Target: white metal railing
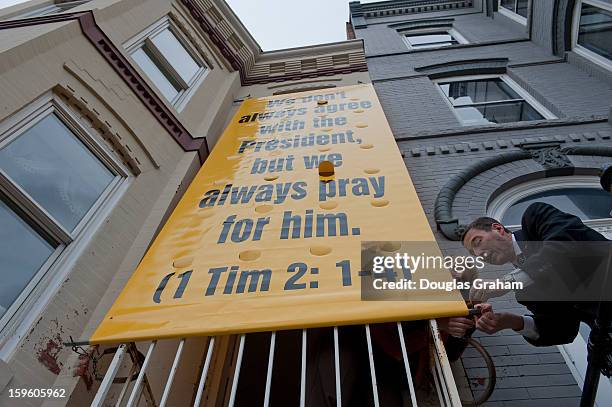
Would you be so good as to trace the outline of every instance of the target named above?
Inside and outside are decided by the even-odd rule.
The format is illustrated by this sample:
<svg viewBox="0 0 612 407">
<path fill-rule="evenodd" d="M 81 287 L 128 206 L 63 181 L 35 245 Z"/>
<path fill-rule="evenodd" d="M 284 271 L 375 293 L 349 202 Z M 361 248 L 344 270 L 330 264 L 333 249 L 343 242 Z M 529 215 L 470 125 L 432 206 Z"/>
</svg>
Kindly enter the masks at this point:
<svg viewBox="0 0 612 407">
<path fill-rule="evenodd" d="M 378 388 L 377 384 L 375 366 L 373 352 L 372 341 L 370 331 L 370 325 L 365 325 L 366 338 L 367 342 L 368 352 L 368 356 L 370 369 L 370 373 L 372 386 L 373 398 L 375 407 L 379 407 L 379 403 Z M 410 376 L 409 381 L 412 381 L 412 378 Z"/>
<path fill-rule="evenodd" d="M 214 349 L 215 338 L 213 336 L 209 342 L 205 363 L 201 372 L 200 379 L 196 396 L 194 406 L 200 406 L 201 400 L 203 393 L 204 387 L 208 373 L 208 369 L 209 369 L 213 351 Z"/>
<path fill-rule="evenodd" d="M 159 406 L 164 407 L 166 404 L 170 393 L 170 389 L 174 380 L 174 379 L 182 353 L 185 342 L 185 339 L 180 339 L 178 347 L 169 374 Z M 198 387 L 198 393 L 201 399 L 201 393 L 200 388 L 201 386 L 203 390 L 204 383 L 200 383 L 202 384 Z M 201 378 L 205 378 L 206 376 L 204 373 Z"/>
<path fill-rule="evenodd" d="M 148 369 L 153 363 L 153 356 L 158 346 L 158 341 L 151 341 L 143 358 L 139 355 L 135 344 L 122 344 L 117 349 L 91 405 L 95 407 L 112 404 L 119 407 L 130 407 L 142 405 L 141 399 L 144 394 L 146 406 L 158 406 L 163 407 L 167 405 L 177 373 L 189 363 L 193 369 L 193 360 L 187 360 L 184 356 L 187 339 L 183 338 L 178 341 L 171 365 L 166 372 L 155 371 L 156 383 L 163 382 L 163 389 L 151 390 Z M 444 348 L 439 338 L 435 321 L 431 321 L 429 325 L 431 335 L 430 350 L 435 362 L 431 369 L 431 373 L 441 406 L 460 406 L 459 397 Z M 210 337 L 207 342 L 205 357 L 201 349 L 204 362 L 197 379 L 198 384 L 193 397 L 188 396 L 193 402 L 194 407 L 208 404 L 204 394 L 224 389 L 211 389 L 209 376 L 215 345 L 215 337 Z M 233 371 L 229 373 L 228 384 L 231 384 L 229 396 L 223 404 L 231 407 L 235 405 L 238 395 L 246 343 L 251 339 L 249 334 L 238 335 L 238 351 L 233 361 Z M 271 332 L 270 337 L 265 373 L 265 386 L 262 405 L 266 407 L 270 406 L 272 392 L 289 391 L 279 386 L 273 389 L 273 373 L 275 369 L 275 355 L 279 339 L 276 332 Z M 409 400 L 404 400 L 404 405 L 418 406 L 418 398 L 414 383 L 402 324 L 398 321 L 396 325 L 404 372 L 408 385 Z M 308 330 L 304 329 L 301 332 L 301 345 L 297 343 L 297 349 L 301 348 L 299 372 L 299 404 L 303 407 L 307 406 L 308 357 Z M 342 406 L 343 397 L 341 368 L 342 348 L 338 327 L 333 327 L 333 379 L 335 390 L 335 402 L 337 406 Z M 377 407 L 381 406 L 374 351 L 370 325 L 365 325 L 364 329 L 368 360 L 373 405 Z M 111 392 L 116 377 L 122 366 L 124 371 L 129 371 L 120 389 L 116 388 Z M 128 369 L 123 362 L 127 353 L 131 356 L 132 362 Z M 123 403 L 130 387 L 131 391 L 127 403 Z M 158 405 L 154 398 L 154 394 L 161 395 Z M 134 382 L 133 377 L 137 370 L 138 374 Z M 173 356 L 167 353 L 163 357 Z"/>
<path fill-rule="evenodd" d="M 300 388 L 300 407 L 305 407 L 306 391 L 306 382 L 307 378 L 306 374 L 307 366 L 307 330 L 303 328 L 302 333 L 302 339 L 301 362 Z"/>
</svg>

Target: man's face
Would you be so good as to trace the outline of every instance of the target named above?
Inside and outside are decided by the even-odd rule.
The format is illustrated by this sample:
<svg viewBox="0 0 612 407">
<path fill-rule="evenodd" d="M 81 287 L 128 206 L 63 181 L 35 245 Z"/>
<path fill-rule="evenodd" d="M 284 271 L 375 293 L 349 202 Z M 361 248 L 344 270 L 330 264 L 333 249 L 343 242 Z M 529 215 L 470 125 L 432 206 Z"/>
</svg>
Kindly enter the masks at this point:
<svg viewBox="0 0 612 407">
<path fill-rule="evenodd" d="M 515 260 L 515 253 L 513 247 L 511 233 L 505 231 L 501 224 L 496 223 L 492 225 L 491 231 L 487 231 L 475 229 L 469 230 L 465 236 L 463 242 L 464 247 L 474 256 L 482 256 L 485 262 L 496 265 L 501 265 Z"/>
</svg>

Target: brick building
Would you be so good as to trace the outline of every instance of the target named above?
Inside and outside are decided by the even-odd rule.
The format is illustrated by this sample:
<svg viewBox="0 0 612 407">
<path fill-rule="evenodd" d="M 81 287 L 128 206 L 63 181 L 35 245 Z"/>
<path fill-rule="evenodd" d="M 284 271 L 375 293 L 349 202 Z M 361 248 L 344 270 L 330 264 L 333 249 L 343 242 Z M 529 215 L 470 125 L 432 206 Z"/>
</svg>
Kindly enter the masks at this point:
<svg viewBox="0 0 612 407">
<path fill-rule="evenodd" d="M 611 1 L 498 0 L 434 1 L 391 1 L 375 3 L 350 2 L 350 35 L 364 40 L 370 77 L 381 101 L 422 203 L 441 246 L 458 238 L 458 228 L 479 216 L 488 215 L 500 219 L 507 225 L 520 226 L 520 215 L 530 201 L 544 200 L 579 215 L 593 227 L 611 237 L 610 198 L 598 190 L 597 170 L 612 159 L 612 128 L 610 116 L 612 104 L 612 5 Z M 560 347 L 538 348 L 530 346 L 521 336 L 506 332 L 491 336 L 476 334 L 493 356 L 498 375 L 498 383 L 488 406 L 577 406 L 585 366 L 584 341 L 589 329 L 585 326 L 574 344 Z M 463 356 L 463 367 L 474 390 L 485 365 L 469 353 Z M 526 311 L 509 295 L 493 300 L 494 307 L 522 314 Z M 608 405 L 612 402 L 609 379 L 602 378 L 599 405 Z M 500 267 L 487 269 L 485 277 L 503 275 L 509 270 Z M 600 213 L 590 212 L 598 203 L 602 204 Z M 492 88 L 503 89 L 503 96 Z"/>
<path fill-rule="evenodd" d="M 66 1 L 33 0 L 0 11 L 0 196 L 1 276 L 10 283 L 0 287 L 0 405 L 104 405 L 129 394 L 121 382 L 97 391 L 117 349 L 101 347 L 96 354 L 109 350 L 92 370 L 92 348 L 72 350 L 63 343 L 88 336 L 104 316 L 240 104 L 246 98 L 373 83 L 441 248 L 456 240 L 462 224 L 487 213 L 515 227 L 521 208 L 533 199 L 546 200 L 578 212 L 591 226 L 609 234 L 612 229 L 609 202 L 597 189 L 597 170 L 612 157 L 610 30 L 611 0 L 400 0 L 348 5 L 347 41 L 264 53 L 224 0 L 112 0 Z M 192 405 L 261 404 L 266 398 L 272 405 L 299 405 L 305 391 L 298 372 L 312 366 L 295 353 L 339 337 L 341 345 L 357 331 L 363 356 L 369 353 L 362 327 L 281 333 L 276 337 L 277 372 L 266 382 L 271 333 L 216 338 L 213 355 L 209 338 L 191 338 L 185 342 L 159 341 L 137 405 Z M 488 405 L 576 406 L 584 368 L 584 339 L 560 348 L 533 348 L 518 335 L 505 333 L 493 336 L 477 335 L 497 364 L 498 383 Z M 433 373 L 440 405 L 457 405 L 459 392 L 477 392 L 484 363 L 470 349 L 450 370 L 443 350 L 437 348 L 435 321 L 431 321 Z M 65 388 L 65 398 L 32 398 L 16 401 L 8 392 L 15 388 Z M 134 361 L 116 365 L 121 377 L 133 376 L 151 345 L 143 342 L 129 349 Z M 168 399 L 163 394 L 175 355 L 182 353 L 183 363 Z M 493 303 L 500 310 L 524 311 L 509 294 Z M 59 145 L 45 144 L 42 134 L 56 134 Z M 377 388 L 366 367 L 364 384 Z M 610 394 L 609 382 L 602 382 L 601 397 Z M 362 403 L 375 402 L 369 386 Z M 505 273 L 502 268 L 486 270 L 491 277 Z M 205 388 L 199 377 L 211 365 Z M 19 265 L 22 274 L 16 279 L 9 271 Z M 344 350 L 337 365 L 343 370 L 347 354 Z M 370 350 L 370 370 L 377 355 Z"/>
</svg>

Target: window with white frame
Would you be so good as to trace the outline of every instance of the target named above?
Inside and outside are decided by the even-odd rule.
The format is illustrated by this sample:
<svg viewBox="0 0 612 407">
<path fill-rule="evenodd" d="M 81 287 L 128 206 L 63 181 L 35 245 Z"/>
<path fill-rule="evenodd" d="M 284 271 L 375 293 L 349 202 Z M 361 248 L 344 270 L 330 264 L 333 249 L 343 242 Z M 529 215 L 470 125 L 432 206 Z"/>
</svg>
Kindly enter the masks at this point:
<svg viewBox="0 0 612 407">
<path fill-rule="evenodd" d="M 499 4 L 498 11 L 503 14 L 512 19 L 520 23 L 525 25 L 527 22 L 528 13 L 529 9 L 529 0 L 499 0 Z"/>
<path fill-rule="evenodd" d="M 609 69 L 612 69 L 612 2 L 607 2 L 588 0 L 580 0 L 576 2 L 573 24 L 573 32 L 572 39 L 574 51 Z"/>
<path fill-rule="evenodd" d="M 448 46 L 467 43 L 464 37 L 454 29 L 429 28 L 429 29 L 408 30 L 401 33 L 410 49 L 424 49 L 446 47 Z"/>
<path fill-rule="evenodd" d="M 122 166 L 112 159 L 106 148 L 87 133 L 68 109 L 55 99 L 49 98 L 1 128 L 0 138 L 0 229 L 0 331 L 29 297 L 38 297 L 45 285 L 42 281 L 54 272 L 60 272 L 62 263 L 72 247 L 87 236 L 93 218 L 108 207 L 107 202 L 116 194 L 127 175 Z"/>
<path fill-rule="evenodd" d="M 522 215 L 529 205 L 535 202 L 543 202 L 554 206 L 560 210 L 580 217 L 584 223 L 612 239 L 612 200 L 609 193 L 602 189 L 598 177 L 594 176 L 563 176 L 545 178 L 523 183 L 501 193 L 489 204 L 487 212 L 489 216 L 499 220 L 511 230 L 520 229 Z"/>
<path fill-rule="evenodd" d="M 553 114 L 536 101 L 515 82 L 503 74 L 502 76 L 488 76 L 466 77 L 438 80 L 437 84 L 442 93 L 461 123 L 466 126 L 550 119 L 555 118 Z"/>
<path fill-rule="evenodd" d="M 170 18 L 166 17 L 126 44 L 127 51 L 135 62 L 151 81 L 163 96 L 178 110 L 182 108 L 193 92 L 201 83 L 207 73 L 208 69 L 203 59 L 182 35 L 179 29 L 175 26 Z"/>
</svg>

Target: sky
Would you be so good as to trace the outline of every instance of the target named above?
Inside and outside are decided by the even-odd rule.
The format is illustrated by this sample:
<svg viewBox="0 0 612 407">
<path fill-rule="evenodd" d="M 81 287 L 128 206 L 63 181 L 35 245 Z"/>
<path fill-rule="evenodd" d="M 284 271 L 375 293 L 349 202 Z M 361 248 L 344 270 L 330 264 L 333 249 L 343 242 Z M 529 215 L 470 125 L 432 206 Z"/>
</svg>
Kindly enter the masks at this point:
<svg viewBox="0 0 612 407">
<path fill-rule="evenodd" d="M 0 0 L 0 8 L 1 8 L 7 7 L 18 3 L 20 3 L 24 0 Z"/>
<path fill-rule="evenodd" d="M 225 0 L 238 16 L 264 51 L 340 41 L 346 40 L 346 32 L 345 23 L 348 19 L 348 0 Z M 0 8 L 22 2 L 24 0 L 0 0 Z M 371 1 L 362 0 L 363 4 Z"/>
<path fill-rule="evenodd" d="M 345 23 L 348 19 L 349 7 L 348 7 L 349 0 L 226 0 L 231 7 L 254 37 L 264 51 L 346 40 L 346 30 Z"/>
</svg>

